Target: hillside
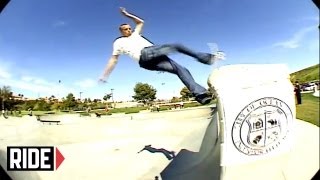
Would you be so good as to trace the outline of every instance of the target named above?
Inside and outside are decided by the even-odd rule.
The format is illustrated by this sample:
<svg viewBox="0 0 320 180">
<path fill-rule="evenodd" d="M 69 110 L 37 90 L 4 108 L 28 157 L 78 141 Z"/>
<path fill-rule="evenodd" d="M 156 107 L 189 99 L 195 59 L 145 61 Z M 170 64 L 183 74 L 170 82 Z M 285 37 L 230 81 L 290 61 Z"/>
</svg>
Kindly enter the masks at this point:
<svg viewBox="0 0 320 180">
<path fill-rule="evenodd" d="M 292 82 L 299 81 L 299 83 L 309 82 L 310 81 L 319 80 L 319 64 L 313 66 L 311 66 L 307 68 L 301 70 L 290 74 Z"/>
</svg>

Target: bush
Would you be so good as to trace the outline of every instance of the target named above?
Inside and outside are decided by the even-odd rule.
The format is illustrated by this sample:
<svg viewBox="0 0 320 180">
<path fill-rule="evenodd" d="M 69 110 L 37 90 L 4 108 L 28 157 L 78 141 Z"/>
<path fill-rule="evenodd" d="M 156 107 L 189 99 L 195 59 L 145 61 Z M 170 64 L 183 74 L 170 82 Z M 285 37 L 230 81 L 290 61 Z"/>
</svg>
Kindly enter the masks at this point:
<svg viewBox="0 0 320 180">
<path fill-rule="evenodd" d="M 126 108 L 125 110 L 125 114 L 138 113 L 139 113 L 142 108 L 134 107 L 136 108 Z"/>
<path fill-rule="evenodd" d="M 10 116 L 15 117 L 22 117 L 24 115 L 20 114 L 15 113 L 15 114 L 10 115 Z M 1 114 L 1 116 L 2 116 L 2 115 Z"/>
<path fill-rule="evenodd" d="M 97 111 L 95 112 L 101 115 L 101 116 L 106 115 L 112 115 L 112 113 L 111 112 L 101 111 Z"/>
<path fill-rule="evenodd" d="M 203 106 L 199 103 L 197 102 L 192 102 L 190 103 L 184 103 L 184 108 L 193 107 Z M 208 104 L 207 105 L 215 104 L 217 101 L 217 99 L 214 99 Z"/>
<path fill-rule="evenodd" d="M 159 111 L 164 111 L 173 109 L 169 106 L 160 106 Z"/>
<path fill-rule="evenodd" d="M 108 112 L 113 113 L 123 113 L 132 112 L 130 111 L 134 112 L 138 111 L 138 112 L 142 110 L 146 110 L 148 108 L 146 107 L 128 107 L 130 108 L 126 107 L 128 108 L 120 108 L 112 109 Z"/>
<path fill-rule="evenodd" d="M 91 116 L 90 113 L 85 112 L 81 112 L 80 115 L 81 116 Z"/>
<path fill-rule="evenodd" d="M 191 107 L 196 107 L 201 106 L 201 104 L 197 102 L 192 102 L 190 103 L 184 103 L 184 107 L 186 108 Z"/>
<path fill-rule="evenodd" d="M 128 111 L 124 113 L 126 114 L 139 113 L 141 111 L 137 110 L 128 110 Z"/>
</svg>

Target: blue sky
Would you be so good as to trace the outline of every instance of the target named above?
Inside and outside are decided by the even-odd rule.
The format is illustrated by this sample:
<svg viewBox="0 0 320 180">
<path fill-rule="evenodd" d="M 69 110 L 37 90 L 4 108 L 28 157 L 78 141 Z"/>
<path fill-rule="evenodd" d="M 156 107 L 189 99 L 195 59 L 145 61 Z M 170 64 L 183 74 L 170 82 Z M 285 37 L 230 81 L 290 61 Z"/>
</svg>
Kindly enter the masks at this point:
<svg viewBox="0 0 320 180">
<path fill-rule="evenodd" d="M 169 98 L 178 94 L 184 85 L 175 75 L 158 73 L 141 69 L 135 61 L 125 56 L 121 56 L 119 62 L 109 79 L 107 84 L 99 84 L 97 80 L 103 70 L 112 51 L 112 41 L 119 36 L 118 25 L 124 23 L 129 23 L 133 26 L 133 22 L 120 14 L 119 7 L 125 7 L 127 11 L 136 14 L 145 20 L 144 35 L 156 44 L 171 43 L 181 43 L 197 51 L 209 52 L 210 48 L 207 43 L 216 43 L 220 49 L 227 53 L 227 59 L 213 66 L 202 65 L 188 56 L 177 54 L 170 56 L 176 61 L 189 69 L 198 83 L 206 87 L 207 77 L 215 67 L 232 64 L 253 63 L 257 64 L 270 63 L 286 63 L 291 72 L 319 63 L 319 11 L 311 0 L 206 0 L 193 1 L 189 0 L 178 1 L 166 0 L 61 0 L 12 0 L 0 16 L 0 86 L 9 85 L 16 94 L 22 93 L 27 97 L 34 98 L 54 95 L 58 97 L 66 96 L 70 92 L 79 98 L 79 92 L 83 92 L 81 97 L 101 98 L 113 88 L 116 100 L 127 100 L 132 98 L 134 85 L 138 82 L 149 83 L 158 90 L 157 98 Z"/>
</svg>

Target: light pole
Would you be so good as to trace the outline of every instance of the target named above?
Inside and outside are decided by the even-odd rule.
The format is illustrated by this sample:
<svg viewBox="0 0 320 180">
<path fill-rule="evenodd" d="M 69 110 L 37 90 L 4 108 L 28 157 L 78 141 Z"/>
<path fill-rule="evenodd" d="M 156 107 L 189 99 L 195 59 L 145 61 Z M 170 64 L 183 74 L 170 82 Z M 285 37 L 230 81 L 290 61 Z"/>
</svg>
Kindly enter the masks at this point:
<svg viewBox="0 0 320 180">
<path fill-rule="evenodd" d="M 112 99 L 114 105 L 113 108 L 115 108 L 114 96 L 113 91 L 115 89 L 111 89 Z"/>
<path fill-rule="evenodd" d="M 81 101 L 81 96 L 83 92 L 79 92 L 80 96 L 80 103 Z"/>
<path fill-rule="evenodd" d="M 61 82 L 61 80 L 58 80 L 58 90 L 57 91 L 58 95 L 57 100 L 58 98 L 58 102 L 59 104 L 60 96 Z"/>
<path fill-rule="evenodd" d="M 0 92 L 1 106 L 2 107 L 1 116 L 3 114 L 4 116 L 4 95 L 1 88 L 0 87 Z"/>
</svg>

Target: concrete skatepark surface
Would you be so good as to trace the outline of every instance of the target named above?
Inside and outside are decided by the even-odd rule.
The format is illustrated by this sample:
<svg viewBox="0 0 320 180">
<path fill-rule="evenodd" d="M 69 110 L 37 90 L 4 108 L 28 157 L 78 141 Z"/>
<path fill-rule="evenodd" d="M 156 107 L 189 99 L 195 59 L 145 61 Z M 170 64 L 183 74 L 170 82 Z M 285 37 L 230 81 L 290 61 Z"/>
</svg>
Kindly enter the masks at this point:
<svg viewBox="0 0 320 180">
<path fill-rule="evenodd" d="M 142 113 L 130 115 L 120 115 L 97 118 L 95 117 L 81 117 L 74 115 L 57 116 L 61 121 L 61 125 L 56 125 L 42 124 L 33 117 L 1 119 L 0 124 L 2 132 L 0 136 L 0 165 L 6 170 L 6 147 L 16 145 L 51 145 L 58 147 L 61 152 L 64 156 L 65 160 L 56 172 L 6 172 L 14 179 L 46 179 L 149 179 L 153 179 L 161 173 L 170 162 L 162 153 L 152 153 L 145 151 L 139 154 L 136 153 L 146 145 L 151 144 L 153 147 L 174 150 L 180 158 L 179 153 L 181 149 L 185 149 L 191 152 L 198 152 L 207 128 L 212 119 L 212 107 L 204 107 L 202 108 L 191 108 L 187 110 L 155 113 Z M 170 175 L 167 170 L 165 174 Z"/>
<path fill-rule="evenodd" d="M 14 145 L 52 145 L 58 147 L 66 159 L 57 171 L 47 172 L 23 172 L 11 171 L 6 173 L 13 179 L 114 179 L 153 179 L 157 176 L 161 179 L 175 180 L 184 179 L 256 179 L 270 179 L 270 176 L 262 176 L 261 172 L 265 174 L 270 167 L 277 168 L 282 168 L 284 179 L 311 179 L 319 167 L 319 151 L 319 128 L 297 119 L 295 125 L 296 138 L 295 147 L 287 158 L 286 164 L 277 163 L 280 158 L 274 158 L 263 161 L 262 165 L 258 163 L 250 163 L 244 166 L 220 167 L 220 153 L 219 146 L 220 142 L 218 138 L 217 113 L 213 107 L 204 107 L 200 108 L 194 108 L 178 111 L 154 113 L 143 113 L 131 115 L 119 115 L 99 118 L 93 117 L 81 117 L 74 115 L 59 116 L 62 125 L 49 125 L 38 122 L 35 117 L 0 119 L 1 130 L 0 139 L 0 165 L 6 170 L 6 147 Z M 154 147 L 174 150 L 178 155 L 169 162 L 162 153 L 152 153 L 145 151 L 139 154 L 136 153 L 149 143 Z M 241 173 L 242 178 L 238 178 Z"/>
</svg>

